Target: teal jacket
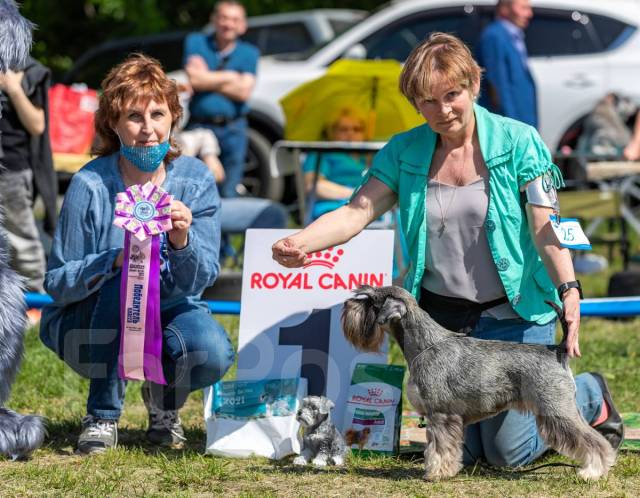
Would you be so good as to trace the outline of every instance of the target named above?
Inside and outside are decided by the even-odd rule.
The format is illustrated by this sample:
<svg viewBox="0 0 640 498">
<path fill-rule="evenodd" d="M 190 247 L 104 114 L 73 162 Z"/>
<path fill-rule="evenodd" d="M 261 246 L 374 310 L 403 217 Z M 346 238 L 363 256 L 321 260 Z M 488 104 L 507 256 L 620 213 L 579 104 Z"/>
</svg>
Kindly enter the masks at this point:
<svg viewBox="0 0 640 498">
<path fill-rule="evenodd" d="M 523 123 L 491 113 L 482 107 L 475 104 L 476 127 L 482 154 L 489 173 L 489 202 L 485 225 L 491 253 L 507 296 L 514 310 L 525 320 L 543 324 L 553 319 L 556 314 L 544 300 L 559 302 L 555 288 L 538 254 L 529 230 L 520 191 L 526 183 L 548 172 L 553 178 L 557 189 L 564 185 L 562 177 L 547 148 L 534 128 Z M 409 251 L 410 262 L 404 285 L 415 297 L 419 298 L 426 257 L 427 238 L 425 206 L 428 174 L 438 135 L 426 124 L 393 137 L 377 155 L 363 183 L 372 176 L 380 180 L 397 194 L 402 229 Z"/>
</svg>

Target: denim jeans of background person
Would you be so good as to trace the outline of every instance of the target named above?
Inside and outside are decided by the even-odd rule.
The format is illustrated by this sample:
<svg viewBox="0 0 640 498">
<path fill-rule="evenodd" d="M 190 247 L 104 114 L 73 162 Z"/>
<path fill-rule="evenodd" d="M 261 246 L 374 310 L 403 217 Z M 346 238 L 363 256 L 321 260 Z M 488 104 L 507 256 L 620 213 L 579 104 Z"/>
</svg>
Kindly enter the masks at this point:
<svg viewBox="0 0 640 498">
<path fill-rule="evenodd" d="M 480 104 L 495 113 L 521 121 L 534 127 L 538 126 L 536 86 L 528 64 L 528 57 L 524 37 L 524 31 L 533 15 L 529 0 L 499 0 L 496 9 L 496 20 L 485 28 L 480 38 L 476 53 L 478 62 L 485 72 L 482 79 L 482 88 L 479 98 Z"/>
<path fill-rule="evenodd" d="M 30 57 L 21 71 L 9 71 L 0 75 L 0 104 L 2 108 L 0 115 L 0 204 L 5 212 L 4 222 L 10 249 L 11 265 L 24 278 L 27 289 L 36 292 L 44 292 L 43 283 L 46 264 L 44 251 L 33 211 L 33 202 L 36 195 L 40 194 L 45 208 L 44 230 L 51 236 L 55 227 L 57 184 L 51 153 L 48 129 L 48 93 L 50 77 L 49 69 Z"/>
<path fill-rule="evenodd" d="M 279 203 L 266 199 L 249 197 L 221 198 L 220 222 L 222 234 L 220 251 L 221 259 L 228 256 L 233 256 L 234 252 L 229 241 L 229 234 L 244 234 L 249 228 L 285 228 L 287 224 L 288 214 L 284 206 Z M 180 132 L 176 138 L 180 141 L 182 153 L 187 156 L 198 157 L 204 162 L 215 177 L 221 173 L 225 175 L 224 168 L 218 157 L 220 150 L 216 136 L 208 129 L 199 128 Z"/>
<path fill-rule="evenodd" d="M 259 52 L 253 45 L 238 39 L 246 30 L 246 14 L 243 6 L 234 0 L 222 0 L 215 5 L 211 18 L 211 23 L 215 29 L 214 34 L 192 33 L 185 40 L 183 59 L 190 84 L 194 92 L 190 105 L 190 118 L 187 129 L 204 127 L 213 131 L 218 139 L 221 150 L 221 161 L 225 169 L 226 176 L 220 188 L 221 197 L 234 197 L 238 195 L 237 188 L 242 179 L 248 142 L 247 131 L 247 116 L 249 109 L 247 102 L 253 89 Z"/>
</svg>

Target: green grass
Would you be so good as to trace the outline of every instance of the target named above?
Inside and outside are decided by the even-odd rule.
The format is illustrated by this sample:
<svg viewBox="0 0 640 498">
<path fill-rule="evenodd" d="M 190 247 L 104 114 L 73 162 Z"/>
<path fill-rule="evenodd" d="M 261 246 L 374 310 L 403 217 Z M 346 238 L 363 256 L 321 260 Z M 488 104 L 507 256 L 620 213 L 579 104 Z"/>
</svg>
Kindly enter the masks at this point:
<svg viewBox="0 0 640 498">
<path fill-rule="evenodd" d="M 580 482 L 572 469 L 557 467 L 546 468 L 529 474 L 495 473 L 480 469 L 467 469 L 454 479 L 436 484 L 422 482 L 422 462 L 406 458 L 352 458 L 345 469 L 318 470 L 291 466 L 290 458 L 278 463 L 258 458 L 240 460 L 219 458 L 203 455 L 205 437 L 201 393 L 194 393 L 182 412 L 189 444 L 184 450 L 159 452 L 145 443 L 146 414 L 142 402 L 138 383 L 131 383 L 127 392 L 125 411 L 121 420 L 119 448 L 104 455 L 84 459 L 73 454 L 75 440 L 80 430 L 79 421 L 84 414 L 87 384 L 40 344 L 36 330 L 32 328 L 27 335 L 27 353 L 9 405 L 18 411 L 42 414 L 48 418 L 50 435 L 44 448 L 37 451 L 30 462 L 0 462 L 0 496 L 288 496 L 403 496 L 637 496 L 640 485 L 640 453 L 623 452 L 608 479 L 594 484 Z M 638 333 L 640 321 L 607 321 L 585 320 L 581 331 L 583 358 L 572 363 L 575 372 L 597 370 L 604 371 L 621 411 L 640 411 L 640 337 Z M 226 316 L 219 318 L 237 342 L 238 318 Z M 395 345 L 389 353 L 393 362 L 403 361 Z M 555 455 L 545 461 L 567 461 Z M 233 369 L 227 378 L 236 376 Z"/>
</svg>

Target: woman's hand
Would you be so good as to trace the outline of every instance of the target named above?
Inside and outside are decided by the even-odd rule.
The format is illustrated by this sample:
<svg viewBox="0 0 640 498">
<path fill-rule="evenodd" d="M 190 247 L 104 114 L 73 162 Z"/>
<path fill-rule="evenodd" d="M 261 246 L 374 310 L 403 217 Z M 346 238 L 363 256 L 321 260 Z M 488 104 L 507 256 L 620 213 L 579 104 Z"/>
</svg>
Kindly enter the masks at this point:
<svg viewBox="0 0 640 498">
<path fill-rule="evenodd" d="M 581 355 L 579 345 L 580 306 L 580 300 L 579 291 L 573 288 L 566 291 L 563 295 L 563 299 L 564 317 L 567 322 L 568 327 L 567 346 L 567 351 L 570 357 L 580 357 Z"/>
<path fill-rule="evenodd" d="M 272 247 L 272 256 L 275 261 L 288 268 L 295 268 L 304 266 L 307 260 L 307 253 L 290 238 L 285 238 L 276 242 Z"/>
<path fill-rule="evenodd" d="M 189 208 L 185 204 L 177 200 L 173 200 L 171 207 L 171 214 L 172 228 L 168 233 L 169 242 L 174 249 L 182 249 L 187 246 L 189 229 L 192 222 L 192 214 Z"/>
</svg>

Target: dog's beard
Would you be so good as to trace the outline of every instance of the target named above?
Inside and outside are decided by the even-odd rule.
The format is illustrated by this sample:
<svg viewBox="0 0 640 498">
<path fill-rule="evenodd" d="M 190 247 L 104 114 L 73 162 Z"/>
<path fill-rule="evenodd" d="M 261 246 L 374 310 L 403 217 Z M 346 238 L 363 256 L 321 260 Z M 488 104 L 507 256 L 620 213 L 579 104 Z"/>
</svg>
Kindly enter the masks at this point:
<svg viewBox="0 0 640 498">
<path fill-rule="evenodd" d="M 344 334 L 346 338 L 356 349 L 366 352 L 379 352 L 384 340 L 384 331 L 381 326 L 377 323 L 377 314 L 369 299 L 353 298 L 345 301 L 342 316 L 342 325 Z"/>
</svg>

